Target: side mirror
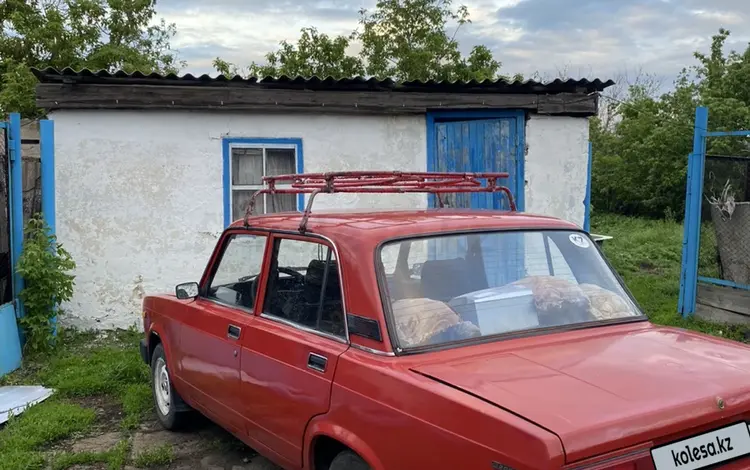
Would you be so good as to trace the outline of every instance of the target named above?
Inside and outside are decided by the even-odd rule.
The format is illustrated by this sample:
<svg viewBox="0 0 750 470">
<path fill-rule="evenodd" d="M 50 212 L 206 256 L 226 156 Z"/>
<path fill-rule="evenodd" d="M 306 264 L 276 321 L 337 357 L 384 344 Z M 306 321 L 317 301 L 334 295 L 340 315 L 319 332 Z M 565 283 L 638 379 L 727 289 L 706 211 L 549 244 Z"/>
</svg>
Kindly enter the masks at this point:
<svg viewBox="0 0 750 470">
<path fill-rule="evenodd" d="M 183 300 L 188 299 L 192 299 L 197 297 L 199 293 L 199 287 L 197 282 L 189 282 L 187 283 L 183 283 L 176 286 L 176 298 Z"/>
</svg>

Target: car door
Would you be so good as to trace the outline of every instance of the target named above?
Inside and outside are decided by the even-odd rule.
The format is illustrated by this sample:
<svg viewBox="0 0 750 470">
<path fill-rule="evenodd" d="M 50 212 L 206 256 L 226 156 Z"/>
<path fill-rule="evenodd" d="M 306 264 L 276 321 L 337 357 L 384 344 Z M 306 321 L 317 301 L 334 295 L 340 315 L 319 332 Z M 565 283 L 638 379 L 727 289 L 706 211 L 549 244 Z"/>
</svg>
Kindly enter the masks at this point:
<svg viewBox="0 0 750 470">
<path fill-rule="evenodd" d="M 349 347 L 344 317 L 345 308 L 339 264 L 332 245 L 321 238 L 290 235 L 273 235 L 268 251 L 268 273 L 263 282 L 263 306 L 242 342 L 241 391 L 245 398 L 243 412 L 248 420 L 248 433 L 253 440 L 261 444 L 291 466 L 301 466 L 305 427 L 311 418 L 328 411 L 332 384 L 338 358 Z"/>
<path fill-rule="evenodd" d="M 180 377 L 191 386 L 191 395 L 205 413 L 232 432 L 241 432 L 244 428 L 244 420 L 239 410 L 241 343 L 255 318 L 253 314 L 267 238 L 265 234 L 241 230 L 226 232 L 217 248 L 217 252 L 202 279 L 199 298 L 185 305 L 184 319 L 180 337 Z"/>
</svg>

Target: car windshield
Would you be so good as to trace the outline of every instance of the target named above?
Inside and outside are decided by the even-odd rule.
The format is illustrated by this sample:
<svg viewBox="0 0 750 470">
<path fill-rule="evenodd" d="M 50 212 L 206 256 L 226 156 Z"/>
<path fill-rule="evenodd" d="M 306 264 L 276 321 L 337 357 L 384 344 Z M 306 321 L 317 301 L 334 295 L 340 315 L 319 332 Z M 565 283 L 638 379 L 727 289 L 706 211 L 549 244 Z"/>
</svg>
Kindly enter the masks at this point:
<svg viewBox="0 0 750 470">
<path fill-rule="evenodd" d="M 438 345 L 466 339 L 552 327 L 567 327 L 598 321 L 638 317 L 642 315 L 587 234 L 575 231 L 511 231 L 427 237 L 389 242 L 380 249 L 380 259 L 385 281 L 386 299 L 399 346 L 404 349 Z"/>
</svg>

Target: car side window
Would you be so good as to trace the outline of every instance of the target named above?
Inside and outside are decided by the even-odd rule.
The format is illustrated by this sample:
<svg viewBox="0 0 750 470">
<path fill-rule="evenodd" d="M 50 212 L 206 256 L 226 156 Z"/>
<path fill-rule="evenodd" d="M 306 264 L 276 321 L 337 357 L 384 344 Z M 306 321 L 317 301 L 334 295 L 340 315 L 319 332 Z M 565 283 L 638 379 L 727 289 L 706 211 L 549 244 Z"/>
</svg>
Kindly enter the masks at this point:
<svg viewBox="0 0 750 470">
<path fill-rule="evenodd" d="M 227 304 L 249 309 L 253 308 L 258 289 L 258 282 L 262 267 L 265 248 L 267 237 L 262 235 L 236 234 L 229 237 L 224 248 L 208 289 L 207 297 L 217 300 Z"/>
<path fill-rule="evenodd" d="M 341 337 L 345 336 L 343 301 L 339 275 L 339 267 L 333 250 L 321 243 L 290 239 L 276 239 L 274 249 L 274 254 L 271 261 L 268 283 L 263 312 L 315 330 Z"/>
</svg>

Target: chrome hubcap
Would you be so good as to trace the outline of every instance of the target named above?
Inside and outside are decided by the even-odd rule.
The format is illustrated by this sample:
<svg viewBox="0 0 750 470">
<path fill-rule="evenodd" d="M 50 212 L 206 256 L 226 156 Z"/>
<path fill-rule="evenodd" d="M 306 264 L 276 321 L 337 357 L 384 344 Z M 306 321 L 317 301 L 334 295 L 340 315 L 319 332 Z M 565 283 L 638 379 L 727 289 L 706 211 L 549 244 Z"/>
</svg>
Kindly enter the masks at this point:
<svg viewBox="0 0 750 470">
<path fill-rule="evenodd" d="M 163 358 L 158 358 L 154 373 L 154 387 L 156 403 L 162 415 L 166 415 L 169 414 L 170 408 L 170 380 L 166 364 Z"/>
</svg>

